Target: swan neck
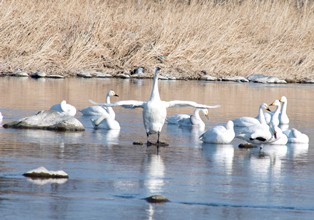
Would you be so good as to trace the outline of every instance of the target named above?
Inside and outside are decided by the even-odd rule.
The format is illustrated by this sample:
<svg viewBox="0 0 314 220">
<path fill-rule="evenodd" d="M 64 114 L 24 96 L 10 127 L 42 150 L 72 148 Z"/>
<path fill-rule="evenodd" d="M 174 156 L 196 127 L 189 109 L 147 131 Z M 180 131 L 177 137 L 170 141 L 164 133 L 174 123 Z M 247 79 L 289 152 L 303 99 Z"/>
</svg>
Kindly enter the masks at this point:
<svg viewBox="0 0 314 220">
<path fill-rule="evenodd" d="M 109 115 L 111 118 L 115 119 L 115 113 L 112 107 L 107 107 L 107 111 Z M 109 93 L 106 97 L 106 103 L 109 104 L 111 103 L 110 99 L 110 95 Z"/>
<path fill-rule="evenodd" d="M 106 97 L 106 103 L 109 104 L 110 104 L 110 97 L 109 93 Z"/>
<path fill-rule="evenodd" d="M 259 113 L 258 118 L 261 124 L 268 124 L 266 122 L 265 115 L 264 114 L 262 106 L 259 110 Z"/>
<path fill-rule="evenodd" d="M 281 110 L 281 106 L 277 106 L 277 107 L 274 113 L 274 116 L 278 117 Z"/>
<path fill-rule="evenodd" d="M 287 102 L 283 102 L 281 112 L 282 114 L 286 114 L 287 104 Z"/>
<path fill-rule="evenodd" d="M 160 100 L 160 98 L 158 86 L 158 70 L 156 70 L 155 73 L 153 80 L 153 85 L 151 94 L 150 99 L 151 100 Z"/>
<path fill-rule="evenodd" d="M 200 109 L 198 109 L 196 108 L 194 112 L 194 116 L 198 119 L 200 119 L 200 113 L 199 115 Z"/>
</svg>

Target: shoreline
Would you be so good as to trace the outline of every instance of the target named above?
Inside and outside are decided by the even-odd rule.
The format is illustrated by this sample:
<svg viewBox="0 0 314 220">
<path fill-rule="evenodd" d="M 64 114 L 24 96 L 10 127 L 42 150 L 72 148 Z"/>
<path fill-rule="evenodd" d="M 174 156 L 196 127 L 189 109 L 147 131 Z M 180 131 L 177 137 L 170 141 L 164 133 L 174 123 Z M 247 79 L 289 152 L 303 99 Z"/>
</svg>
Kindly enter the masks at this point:
<svg viewBox="0 0 314 220">
<path fill-rule="evenodd" d="M 137 72 L 138 69 L 128 72 L 121 73 L 107 73 L 100 71 L 84 71 L 74 74 L 47 74 L 43 72 L 38 71 L 32 72 L 21 71 L 20 69 L 14 72 L 1 72 L 0 77 L 7 77 L 28 78 L 37 79 L 41 78 L 54 79 L 77 78 L 93 79 L 102 78 L 130 79 L 152 79 L 153 75 L 145 74 L 144 72 L 138 73 Z M 188 77 L 176 77 L 171 74 L 167 73 L 162 73 L 159 79 L 162 80 L 181 80 L 190 81 L 194 80 L 199 81 L 222 82 L 250 83 L 271 84 L 314 84 L 314 79 L 298 79 L 293 80 L 289 79 L 281 79 L 275 76 L 271 76 L 262 74 L 252 74 L 247 77 L 242 76 L 222 77 L 215 77 L 205 73 L 201 74 L 198 74 L 198 76 Z"/>
</svg>

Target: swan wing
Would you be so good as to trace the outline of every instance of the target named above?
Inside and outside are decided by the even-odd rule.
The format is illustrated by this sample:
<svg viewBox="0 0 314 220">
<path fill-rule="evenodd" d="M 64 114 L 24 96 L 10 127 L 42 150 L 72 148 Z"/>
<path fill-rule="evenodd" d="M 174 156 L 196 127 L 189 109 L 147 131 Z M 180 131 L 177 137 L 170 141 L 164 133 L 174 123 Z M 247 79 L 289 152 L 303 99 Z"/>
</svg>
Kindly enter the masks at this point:
<svg viewBox="0 0 314 220">
<path fill-rule="evenodd" d="M 186 118 L 190 118 L 190 115 L 188 114 L 175 114 L 177 115 L 173 115 L 166 118 L 167 123 L 172 124 L 178 124 L 179 121 Z"/>
<path fill-rule="evenodd" d="M 187 107 L 204 108 L 208 108 L 206 109 L 214 108 L 218 108 L 221 106 L 219 105 L 205 105 L 197 103 L 193 101 L 174 100 L 172 101 L 165 102 L 165 104 L 167 108 L 170 107 Z"/>
<path fill-rule="evenodd" d="M 88 101 L 91 102 L 93 104 L 101 106 L 109 107 L 120 106 L 126 108 L 143 108 L 145 103 L 144 101 L 130 100 L 126 100 L 118 101 L 113 103 L 107 104 L 109 103 L 98 103 L 91 100 Z"/>
</svg>

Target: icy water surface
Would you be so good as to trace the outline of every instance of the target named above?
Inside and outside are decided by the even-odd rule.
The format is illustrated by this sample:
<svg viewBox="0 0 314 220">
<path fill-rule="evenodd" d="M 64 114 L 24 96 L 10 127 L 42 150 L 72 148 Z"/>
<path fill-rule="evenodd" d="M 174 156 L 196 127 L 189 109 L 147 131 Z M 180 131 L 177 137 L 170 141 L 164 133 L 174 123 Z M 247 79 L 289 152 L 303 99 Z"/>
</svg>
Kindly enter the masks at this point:
<svg viewBox="0 0 314 220">
<path fill-rule="evenodd" d="M 264 156 L 260 156 L 256 150 L 238 149 L 239 140 L 234 140 L 231 145 L 216 145 L 202 144 L 198 139 L 200 132 L 168 125 L 164 126 L 161 136 L 162 141 L 169 143 L 169 147 L 161 148 L 158 155 L 155 147 L 133 145 L 134 140 L 145 142 L 146 136 L 143 126 L 141 111 L 115 108 L 117 119 L 122 127 L 119 132 L 93 129 L 89 118 L 77 113 L 76 118 L 80 120 L 87 129 L 83 132 L 72 132 L 68 133 L 36 130 L 20 130 L 0 128 L 0 207 L 1 219 L 190 219 L 314 219 L 314 160 L 313 155 L 314 125 L 313 102 L 314 86 L 294 84 L 286 85 L 272 85 L 204 82 L 196 81 L 160 81 L 160 93 L 163 100 L 191 100 L 206 104 L 221 104 L 221 108 L 209 110 L 210 120 L 205 122 L 207 128 L 241 116 L 256 116 L 261 102 L 270 103 L 284 95 L 288 98 L 288 114 L 290 118 L 290 128 L 294 127 L 310 136 L 310 145 L 290 145 L 268 148 Z M 0 77 L 0 110 L 5 118 L 3 123 L 35 114 L 39 110 L 48 109 L 54 104 L 64 99 L 79 109 L 89 106 L 88 100 L 103 101 L 108 90 L 113 88 L 120 97 L 111 101 L 128 99 L 145 100 L 149 97 L 152 84 L 151 80 L 91 79 L 70 79 L 60 80 L 54 79 L 38 80 Z M 25 178 L 22 173 L 43 166 L 50 170 L 63 170 L 69 174 L 69 180 L 50 180 L 42 181 Z M 161 194 L 169 198 L 171 202 L 160 204 L 151 204 L 142 199 L 155 194 Z M 169 115 L 177 113 L 193 113 L 193 108 L 175 108 L 168 111 Z"/>
</svg>

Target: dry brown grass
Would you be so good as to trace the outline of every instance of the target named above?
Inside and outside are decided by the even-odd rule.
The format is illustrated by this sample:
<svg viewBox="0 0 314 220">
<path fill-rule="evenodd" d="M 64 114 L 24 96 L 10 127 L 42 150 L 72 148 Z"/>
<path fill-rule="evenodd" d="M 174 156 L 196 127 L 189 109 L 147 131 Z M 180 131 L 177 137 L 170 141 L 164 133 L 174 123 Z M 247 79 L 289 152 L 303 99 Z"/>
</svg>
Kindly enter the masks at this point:
<svg viewBox="0 0 314 220">
<path fill-rule="evenodd" d="M 188 77 L 197 77 L 201 71 L 205 71 L 209 74 L 215 76 L 247 76 L 253 73 L 262 73 L 288 79 L 314 78 L 314 8 L 312 3 L 305 0 L 305 4 L 300 7 L 296 7 L 296 0 L 268 0 L 260 1 L 256 0 L 238 1 L 213 1 L 129 0 L 108 1 L 104 0 L 1 0 L 0 5 L 0 71 L 5 72 L 21 68 L 28 71 L 35 70 L 40 70 L 51 73 L 73 74 L 81 70 L 106 70 L 122 71 L 129 70 L 137 66 L 143 66 L 149 70 L 157 64 L 177 76 Z"/>
</svg>

